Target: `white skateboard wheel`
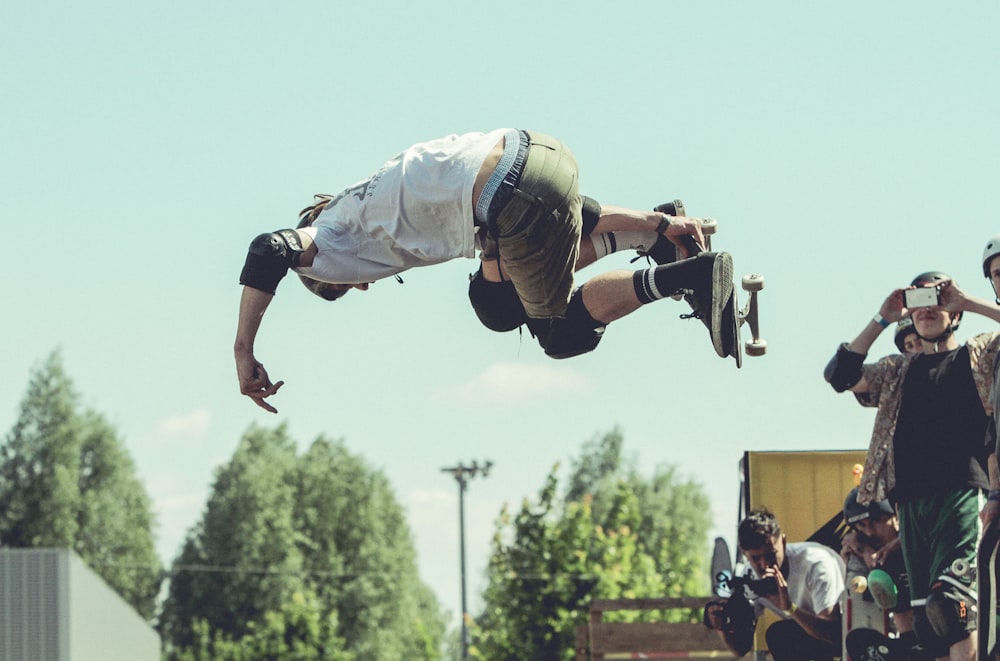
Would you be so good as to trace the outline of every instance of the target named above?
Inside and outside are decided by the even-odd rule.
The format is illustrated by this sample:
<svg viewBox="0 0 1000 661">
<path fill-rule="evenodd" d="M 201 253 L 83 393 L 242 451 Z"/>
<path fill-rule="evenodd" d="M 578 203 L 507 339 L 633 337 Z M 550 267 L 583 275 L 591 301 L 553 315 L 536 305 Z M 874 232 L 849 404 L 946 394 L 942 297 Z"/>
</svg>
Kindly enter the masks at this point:
<svg viewBox="0 0 1000 661">
<path fill-rule="evenodd" d="M 757 340 L 750 340 L 745 343 L 745 351 L 748 356 L 760 356 L 765 355 L 767 348 L 767 342 L 761 338 Z"/>
<path fill-rule="evenodd" d="M 743 289 L 748 292 L 759 291 L 764 288 L 764 276 L 759 274 L 749 274 L 743 276 L 741 284 Z"/>
</svg>

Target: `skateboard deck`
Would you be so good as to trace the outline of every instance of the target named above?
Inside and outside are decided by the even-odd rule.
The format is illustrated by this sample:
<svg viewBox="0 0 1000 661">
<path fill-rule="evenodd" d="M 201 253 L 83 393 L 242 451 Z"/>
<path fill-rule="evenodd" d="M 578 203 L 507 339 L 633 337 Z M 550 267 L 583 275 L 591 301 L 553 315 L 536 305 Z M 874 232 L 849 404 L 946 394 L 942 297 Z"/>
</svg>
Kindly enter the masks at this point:
<svg viewBox="0 0 1000 661">
<path fill-rule="evenodd" d="M 713 594 L 717 594 L 715 591 L 718 585 L 720 575 L 725 574 L 732 575 L 732 563 L 730 558 L 728 545 L 724 538 L 718 536 L 714 542 L 714 548 L 711 561 L 710 576 L 713 588 Z"/>
<path fill-rule="evenodd" d="M 735 283 L 730 282 L 731 296 L 724 307 L 720 325 L 720 331 L 722 335 L 721 350 L 715 349 L 722 359 L 733 356 L 739 369 L 742 365 L 743 353 L 752 356 L 761 356 L 766 353 L 767 343 L 760 337 L 759 328 L 758 293 L 764 288 L 764 277 L 758 274 L 749 274 L 742 277 L 741 287 L 749 295 L 746 304 L 740 309 Z M 712 252 L 712 236 L 718 231 L 718 224 L 716 220 L 708 218 L 701 220 L 705 246 L 705 251 L 690 236 L 682 238 L 683 254 L 680 246 L 676 247 L 675 260 L 681 260 L 686 252 L 687 257 L 693 257 L 704 251 Z M 676 199 L 671 202 L 661 204 L 654 207 L 655 211 L 675 216 L 682 216 L 686 213 L 683 201 Z M 699 308 L 693 295 L 684 293 L 683 297 L 692 309 L 694 316 L 700 318 L 712 334 L 711 321 Z M 741 328 L 745 323 L 750 327 L 752 338 L 744 345 L 741 340 Z M 682 298 L 679 294 L 675 298 Z"/>
<path fill-rule="evenodd" d="M 984 531 L 977 555 L 978 609 L 978 657 L 980 661 L 995 659 L 998 652 L 997 610 L 998 588 L 998 561 L 1000 561 L 1000 521 L 993 520 Z"/>
</svg>

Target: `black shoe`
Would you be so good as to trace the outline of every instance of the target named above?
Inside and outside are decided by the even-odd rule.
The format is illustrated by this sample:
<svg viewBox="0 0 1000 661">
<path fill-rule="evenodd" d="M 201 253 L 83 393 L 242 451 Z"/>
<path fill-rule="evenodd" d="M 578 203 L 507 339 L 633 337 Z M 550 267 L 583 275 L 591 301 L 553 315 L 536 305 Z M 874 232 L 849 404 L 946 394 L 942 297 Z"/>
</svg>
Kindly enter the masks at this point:
<svg viewBox="0 0 1000 661">
<path fill-rule="evenodd" d="M 682 200 L 676 199 L 671 202 L 663 203 L 654 207 L 654 211 L 672 216 L 685 216 L 685 210 Z"/>
<path fill-rule="evenodd" d="M 659 235 L 653 246 L 646 250 L 637 249 L 637 254 L 641 257 L 645 256 L 650 258 L 658 265 L 676 262 L 680 257 L 677 246 L 663 235 Z M 654 207 L 654 211 L 672 216 L 685 216 L 685 209 L 682 200 L 676 199 L 674 201 L 661 204 Z M 702 252 L 702 248 L 689 237 L 682 237 L 681 240 L 685 242 L 685 246 L 687 250 L 687 257 L 693 257 Z"/>
<path fill-rule="evenodd" d="M 735 348 L 735 298 L 733 288 L 733 267 L 732 258 L 729 253 L 703 253 L 693 258 L 695 270 L 690 287 L 680 291 L 693 309 L 692 314 L 684 316 L 701 319 L 709 331 L 716 353 L 721 357 L 732 355 Z"/>
</svg>

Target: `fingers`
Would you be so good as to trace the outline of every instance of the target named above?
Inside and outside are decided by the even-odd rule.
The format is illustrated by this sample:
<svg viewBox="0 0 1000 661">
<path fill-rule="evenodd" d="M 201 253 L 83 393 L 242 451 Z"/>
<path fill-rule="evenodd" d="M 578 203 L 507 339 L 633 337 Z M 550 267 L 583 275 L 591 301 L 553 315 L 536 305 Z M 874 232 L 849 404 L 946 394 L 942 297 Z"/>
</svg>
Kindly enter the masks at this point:
<svg viewBox="0 0 1000 661">
<path fill-rule="evenodd" d="M 669 223 L 663 233 L 672 243 L 679 247 L 683 258 L 692 257 L 697 251 L 688 246 L 688 241 L 693 241 L 702 250 L 706 250 L 704 235 L 702 229 L 702 223 L 701 219 L 678 216 L 667 216 Z"/>
<path fill-rule="evenodd" d="M 276 393 L 283 386 L 284 382 L 272 383 L 263 365 L 254 361 L 253 363 L 240 371 L 240 392 L 253 400 L 256 405 L 271 413 L 277 413 L 277 409 L 265 400 Z"/>
</svg>

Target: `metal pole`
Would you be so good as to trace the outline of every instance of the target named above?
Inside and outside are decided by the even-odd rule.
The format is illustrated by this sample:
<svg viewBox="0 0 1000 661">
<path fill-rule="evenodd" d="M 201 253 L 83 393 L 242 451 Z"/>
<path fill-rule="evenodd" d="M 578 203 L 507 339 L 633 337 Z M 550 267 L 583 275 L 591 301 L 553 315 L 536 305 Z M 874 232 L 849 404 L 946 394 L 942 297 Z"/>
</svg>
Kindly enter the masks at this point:
<svg viewBox="0 0 1000 661">
<path fill-rule="evenodd" d="M 462 655 L 461 657 L 463 661 L 468 660 L 468 650 L 469 644 L 467 618 L 468 614 L 466 597 L 467 593 L 466 588 L 466 566 L 465 543 L 464 508 L 464 495 L 467 482 L 463 479 L 459 479 L 459 507 L 460 529 L 460 560 L 461 582 L 461 599 L 462 621 L 461 627 Z"/>
<path fill-rule="evenodd" d="M 468 619 L 466 581 L 465 534 L 464 494 L 469 480 L 479 474 L 486 478 L 493 464 L 489 459 L 481 466 L 474 460 L 470 467 L 460 463 L 456 466 L 440 469 L 444 472 L 452 474 L 458 484 L 459 490 L 460 560 L 461 596 L 461 608 L 462 612 L 461 633 L 462 657 L 463 661 L 468 659 L 469 638 L 467 621 Z"/>
</svg>

